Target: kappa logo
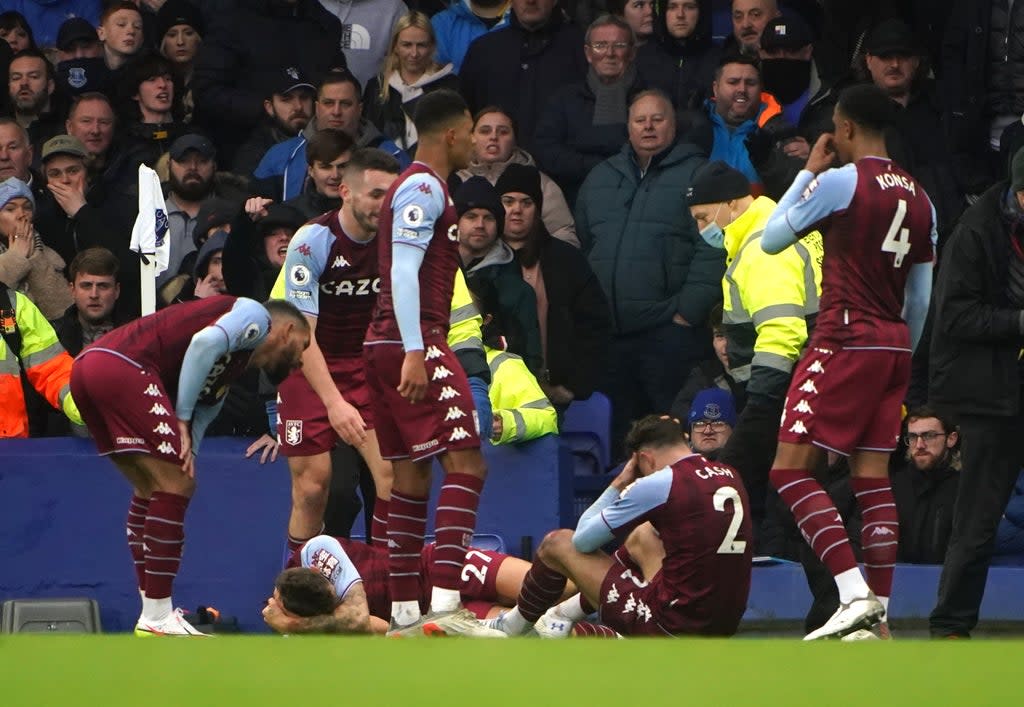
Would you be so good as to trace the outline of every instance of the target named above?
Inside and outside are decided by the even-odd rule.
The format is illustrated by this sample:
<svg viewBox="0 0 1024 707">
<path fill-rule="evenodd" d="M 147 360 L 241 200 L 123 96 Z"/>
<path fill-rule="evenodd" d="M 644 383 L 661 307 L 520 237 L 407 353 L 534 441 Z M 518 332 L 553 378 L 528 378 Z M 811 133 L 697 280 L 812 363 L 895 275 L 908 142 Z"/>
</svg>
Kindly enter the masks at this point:
<svg viewBox="0 0 1024 707">
<path fill-rule="evenodd" d="M 813 411 L 810 405 L 804 400 L 800 400 L 797 404 L 793 409 L 794 411 L 806 414 L 813 415 Z"/>
<path fill-rule="evenodd" d="M 395 540 L 389 538 L 387 543 L 387 547 L 390 549 L 397 549 L 401 547 Z"/>
<path fill-rule="evenodd" d="M 439 396 L 438 397 L 438 401 L 441 402 L 449 400 L 460 397 L 460 393 L 452 387 L 448 386 L 444 386 Z"/>
<path fill-rule="evenodd" d="M 789 432 L 797 434 L 805 435 L 809 433 L 802 421 L 798 420 L 790 427 Z"/>
<path fill-rule="evenodd" d="M 466 417 L 466 413 L 456 406 L 451 406 L 448 410 L 445 416 L 444 421 L 452 421 Z"/>
<path fill-rule="evenodd" d="M 800 386 L 799 390 L 808 393 L 817 394 L 818 392 L 813 382 L 813 381 L 808 380 Z"/>
<path fill-rule="evenodd" d="M 811 363 L 811 364 L 807 369 L 808 372 L 820 374 L 826 372 L 820 361 L 816 360 Z"/>
<path fill-rule="evenodd" d="M 161 403 L 157 402 L 152 407 L 149 411 L 149 413 L 158 416 L 169 416 L 169 412 Z"/>
<path fill-rule="evenodd" d="M 436 346 L 429 346 L 425 355 L 425 360 L 428 361 L 443 357 L 442 351 Z"/>
<path fill-rule="evenodd" d="M 631 613 L 636 609 L 637 603 L 632 593 L 631 592 L 623 608 L 622 613 Z"/>
<path fill-rule="evenodd" d="M 335 258 L 332 266 L 333 268 L 350 267 L 351 264 L 344 256 L 340 255 Z"/>
<path fill-rule="evenodd" d="M 637 602 L 636 614 L 639 618 L 643 618 L 645 622 L 649 622 L 652 616 L 652 613 L 649 607 L 641 600 Z"/>
<path fill-rule="evenodd" d="M 470 438 L 472 436 L 462 427 L 456 427 L 451 434 L 448 441 L 459 441 Z"/>
<path fill-rule="evenodd" d="M 154 397 L 160 397 L 161 393 L 159 389 L 155 384 L 151 383 L 145 390 L 143 394 Z"/>
<path fill-rule="evenodd" d="M 886 527 L 882 526 L 878 526 L 874 528 L 871 534 L 871 537 L 880 536 L 893 536 L 895 535 L 894 531 Z"/>
<path fill-rule="evenodd" d="M 297 251 L 303 256 L 308 257 L 311 255 L 311 249 L 308 244 L 304 243 L 297 247 Z"/>
<path fill-rule="evenodd" d="M 439 365 L 434 371 L 432 377 L 432 381 L 443 380 L 453 375 L 453 374 L 449 369 L 442 365 Z"/>
<path fill-rule="evenodd" d="M 285 442 L 291 446 L 296 446 L 303 440 L 303 420 L 286 420 L 284 425 L 285 433 Z"/>
<path fill-rule="evenodd" d="M 173 445 L 166 441 L 163 441 L 157 448 L 158 451 L 164 454 L 175 454 L 176 451 Z"/>
<path fill-rule="evenodd" d="M 165 435 L 169 435 L 174 436 L 175 434 L 173 430 L 170 425 L 165 422 L 161 421 L 153 430 L 153 432 L 158 434 Z"/>
<path fill-rule="evenodd" d="M 613 585 L 610 589 L 607 595 L 606 599 L 606 603 L 616 603 L 620 597 L 618 589 Z"/>
</svg>

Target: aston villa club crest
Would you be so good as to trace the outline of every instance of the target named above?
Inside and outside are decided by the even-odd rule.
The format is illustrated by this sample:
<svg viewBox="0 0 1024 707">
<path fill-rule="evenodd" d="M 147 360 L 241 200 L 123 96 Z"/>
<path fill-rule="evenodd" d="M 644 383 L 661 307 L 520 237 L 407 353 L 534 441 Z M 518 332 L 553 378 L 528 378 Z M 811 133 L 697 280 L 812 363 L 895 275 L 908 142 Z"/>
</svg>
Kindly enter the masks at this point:
<svg viewBox="0 0 1024 707">
<path fill-rule="evenodd" d="M 84 67 L 69 67 L 68 82 L 72 88 L 79 89 L 83 88 L 87 83 L 87 79 L 86 72 Z"/>
<path fill-rule="evenodd" d="M 302 420 L 285 420 L 285 442 L 291 446 L 297 446 L 302 440 L 302 428 L 303 424 Z"/>
</svg>

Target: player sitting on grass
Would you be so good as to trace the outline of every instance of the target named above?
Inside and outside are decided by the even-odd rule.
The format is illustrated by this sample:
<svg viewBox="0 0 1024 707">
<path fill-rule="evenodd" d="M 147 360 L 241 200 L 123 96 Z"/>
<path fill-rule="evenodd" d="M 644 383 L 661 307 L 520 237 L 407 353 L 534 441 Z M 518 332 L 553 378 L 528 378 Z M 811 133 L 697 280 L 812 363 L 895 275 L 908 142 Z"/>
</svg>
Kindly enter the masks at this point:
<svg viewBox="0 0 1024 707">
<path fill-rule="evenodd" d="M 751 575 L 751 528 L 745 491 L 737 471 L 727 466 L 715 464 L 690 450 L 678 421 L 652 414 L 635 423 L 625 441 L 633 456 L 605 492 L 581 517 L 576 531 L 560 530 L 547 534 L 523 583 L 516 607 L 487 623 L 509 635 L 522 635 L 556 604 L 570 579 L 578 586 L 586 602 L 576 599 L 576 613 L 569 620 L 581 619 L 590 606 L 599 607 L 601 622 L 625 635 L 733 635 L 746 607 Z M 650 577 L 643 576 L 639 566 L 624 566 L 598 549 L 615 539 L 624 540 L 634 528 L 648 521 L 659 534 L 666 553 L 660 570 Z"/>
</svg>

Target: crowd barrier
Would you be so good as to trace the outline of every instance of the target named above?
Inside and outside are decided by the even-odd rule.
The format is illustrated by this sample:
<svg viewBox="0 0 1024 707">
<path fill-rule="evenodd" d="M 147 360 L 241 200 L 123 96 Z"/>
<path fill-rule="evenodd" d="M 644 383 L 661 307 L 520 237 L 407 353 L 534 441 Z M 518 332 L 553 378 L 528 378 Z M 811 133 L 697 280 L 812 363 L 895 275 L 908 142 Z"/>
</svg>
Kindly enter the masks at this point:
<svg viewBox="0 0 1024 707">
<path fill-rule="evenodd" d="M 99 601 L 104 631 L 130 631 L 138 614 L 139 601 L 125 538 L 125 522 L 131 490 L 107 459 L 99 458 L 88 439 L 0 440 L 0 599 L 58 597 L 89 597 Z M 244 631 L 264 630 L 259 613 L 281 566 L 290 499 L 288 471 L 283 460 L 263 466 L 243 457 L 248 440 L 219 438 L 207 440 L 197 466 L 198 491 L 190 507 L 187 524 L 187 541 L 180 575 L 175 587 L 175 602 L 186 609 L 208 604 L 238 618 Z M 489 446 L 485 451 L 490 473 L 480 505 L 478 532 L 502 536 L 508 553 L 529 556 L 548 530 L 573 523 L 573 479 L 571 459 L 556 437 L 546 437 L 519 448 Z M 798 564 L 755 568 L 747 621 L 790 621 L 802 619 L 811 600 Z M 892 610 L 893 617 L 924 618 L 934 604 L 939 568 L 898 566 Z M 1024 568 L 993 568 L 982 612 L 983 620 L 1024 621 Z M 435 503 L 440 474 L 435 474 Z M 364 533 L 360 521 L 352 533 Z"/>
</svg>

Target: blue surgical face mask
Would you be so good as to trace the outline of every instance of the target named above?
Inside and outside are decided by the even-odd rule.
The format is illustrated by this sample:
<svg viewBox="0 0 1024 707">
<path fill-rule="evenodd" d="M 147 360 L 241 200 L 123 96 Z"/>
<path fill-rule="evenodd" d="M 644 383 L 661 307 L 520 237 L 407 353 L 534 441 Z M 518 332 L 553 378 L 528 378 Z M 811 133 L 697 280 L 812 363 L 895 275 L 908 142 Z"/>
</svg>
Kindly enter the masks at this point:
<svg viewBox="0 0 1024 707">
<path fill-rule="evenodd" d="M 709 246 L 718 249 L 724 249 L 725 232 L 716 222 L 717 217 L 722 205 L 720 204 L 716 214 L 704 228 L 700 230 L 700 235 Z"/>
</svg>

